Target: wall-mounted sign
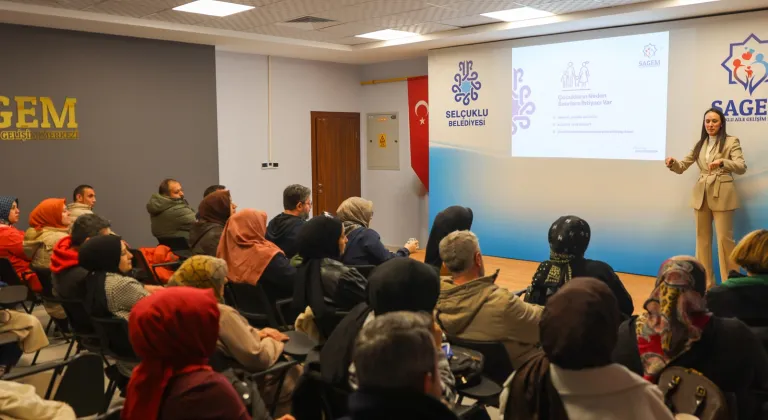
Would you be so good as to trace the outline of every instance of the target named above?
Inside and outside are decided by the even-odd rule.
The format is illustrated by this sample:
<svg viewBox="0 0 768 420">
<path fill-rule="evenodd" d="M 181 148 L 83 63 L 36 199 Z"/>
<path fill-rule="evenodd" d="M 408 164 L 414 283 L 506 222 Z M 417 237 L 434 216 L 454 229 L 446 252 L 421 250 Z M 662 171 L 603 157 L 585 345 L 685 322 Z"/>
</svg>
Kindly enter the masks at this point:
<svg viewBox="0 0 768 420">
<path fill-rule="evenodd" d="M 62 106 L 58 109 L 50 97 L 16 96 L 12 97 L 0 96 L 0 140 L 17 140 L 21 141 L 34 140 L 74 140 L 79 139 L 78 124 L 76 120 L 76 110 L 77 98 L 66 97 Z"/>
</svg>

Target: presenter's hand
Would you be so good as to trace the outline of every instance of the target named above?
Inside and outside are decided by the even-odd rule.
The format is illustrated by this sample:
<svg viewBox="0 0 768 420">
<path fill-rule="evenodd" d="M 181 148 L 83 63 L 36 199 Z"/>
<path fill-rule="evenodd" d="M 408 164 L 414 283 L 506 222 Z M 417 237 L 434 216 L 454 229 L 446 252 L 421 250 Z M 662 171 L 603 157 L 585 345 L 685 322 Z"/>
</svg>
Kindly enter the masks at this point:
<svg viewBox="0 0 768 420">
<path fill-rule="evenodd" d="M 710 170 L 718 169 L 720 168 L 723 161 L 722 159 L 717 159 L 710 163 L 709 166 Z"/>
<path fill-rule="evenodd" d="M 671 157 L 667 157 L 665 161 L 665 165 L 669 168 L 673 166 L 671 165 L 674 165 L 676 161 L 676 159 Z"/>
</svg>

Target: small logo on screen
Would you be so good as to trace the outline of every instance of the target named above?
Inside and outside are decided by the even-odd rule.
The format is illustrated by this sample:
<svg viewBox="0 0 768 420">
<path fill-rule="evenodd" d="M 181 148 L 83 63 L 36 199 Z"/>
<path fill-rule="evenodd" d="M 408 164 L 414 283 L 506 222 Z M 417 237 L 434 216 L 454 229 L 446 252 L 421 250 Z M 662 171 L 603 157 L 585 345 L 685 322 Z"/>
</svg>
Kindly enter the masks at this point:
<svg viewBox="0 0 768 420">
<path fill-rule="evenodd" d="M 721 65 L 729 73 L 729 84 L 736 84 L 741 86 L 752 96 L 759 86 L 768 81 L 768 58 L 766 55 L 768 52 L 768 40 L 763 41 L 754 34 L 750 34 L 743 42 L 735 43 L 730 44 L 729 56 L 725 59 Z"/>
<path fill-rule="evenodd" d="M 470 104 L 470 102 L 475 101 L 479 98 L 478 91 L 481 89 L 482 85 L 478 78 L 478 72 L 473 69 L 473 60 L 466 60 L 458 63 L 458 71 L 454 76 L 454 83 L 452 86 L 452 90 L 455 102 L 461 103 L 466 106 Z"/>
<path fill-rule="evenodd" d="M 658 52 L 658 48 L 653 44 L 650 43 L 643 47 L 643 53 L 644 59 L 640 60 L 638 67 L 642 68 L 646 68 L 659 67 L 661 64 L 661 60 L 656 59 L 652 59 L 656 54 Z"/>
<path fill-rule="evenodd" d="M 657 51 L 657 47 L 653 44 L 649 44 L 644 47 L 643 52 L 644 56 L 648 58 L 654 57 Z"/>
<path fill-rule="evenodd" d="M 524 70 L 518 68 L 513 70 L 513 89 L 512 96 L 513 100 L 512 107 L 512 132 L 513 136 L 519 129 L 528 129 L 531 124 L 530 115 L 536 112 L 536 105 L 528 99 L 531 95 L 531 87 L 523 84 Z"/>
</svg>

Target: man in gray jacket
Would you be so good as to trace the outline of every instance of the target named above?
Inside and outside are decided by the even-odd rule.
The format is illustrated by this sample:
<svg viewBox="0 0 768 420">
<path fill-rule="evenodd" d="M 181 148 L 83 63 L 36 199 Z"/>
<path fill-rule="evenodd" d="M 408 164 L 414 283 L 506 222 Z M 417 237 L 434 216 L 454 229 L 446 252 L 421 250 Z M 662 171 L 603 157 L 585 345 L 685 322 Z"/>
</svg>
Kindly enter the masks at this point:
<svg viewBox="0 0 768 420">
<path fill-rule="evenodd" d="M 188 204 L 184 197 L 183 189 L 180 183 L 173 179 L 164 179 L 160 185 L 158 192 L 152 195 L 146 207 L 151 219 L 151 228 L 153 236 L 159 239 L 166 238 L 184 238 L 188 240 L 191 227 L 196 222 L 195 212 Z"/>
</svg>

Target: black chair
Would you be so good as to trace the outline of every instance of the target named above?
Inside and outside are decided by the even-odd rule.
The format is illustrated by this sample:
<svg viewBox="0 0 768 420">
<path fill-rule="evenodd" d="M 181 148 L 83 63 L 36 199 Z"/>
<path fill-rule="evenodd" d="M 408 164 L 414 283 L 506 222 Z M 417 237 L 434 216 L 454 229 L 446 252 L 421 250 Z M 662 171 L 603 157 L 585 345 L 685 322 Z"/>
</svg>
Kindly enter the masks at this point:
<svg viewBox="0 0 768 420">
<path fill-rule="evenodd" d="M 42 290 L 39 294 L 40 299 L 45 303 L 52 304 L 58 304 L 56 296 L 53 293 L 52 278 L 52 274 L 50 269 L 33 268 L 33 272 L 37 275 L 39 281 L 42 287 Z M 49 322 L 45 329 L 46 333 L 48 333 L 51 325 L 55 323 L 57 329 L 65 335 L 69 330 L 68 324 L 66 319 L 57 319 L 53 317 L 50 317 Z"/>
<path fill-rule="evenodd" d="M 10 286 L 22 286 L 26 288 L 27 292 L 25 301 L 29 301 L 32 303 L 28 309 L 24 301 L 20 302 L 21 305 L 27 313 L 31 314 L 37 301 L 37 297 L 35 295 L 27 285 L 26 277 L 33 273 L 30 271 L 24 274 L 24 280 L 20 279 L 9 260 L 5 258 L 0 258 L 0 280 L 1 280 Z"/>
<path fill-rule="evenodd" d="M 167 246 L 171 251 L 182 259 L 190 258 L 193 255 L 189 246 L 188 239 L 183 237 L 170 237 L 166 238 L 157 238 L 159 244 L 162 245 Z"/>
<path fill-rule="evenodd" d="M 19 379 L 49 370 L 54 371 L 44 398 L 50 399 L 57 376 L 64 369 L 64 374 L 52 399 L 66 403 L 73 408 L 78 418 L 85 417 L 101 413 L 104 405 L 104 377 L 102 360 L 97 354 L 89 353 L 83 353 L 66 360 L 42 364 L 28 369 L 13 371 L 0 379 L 10 381 Z"/>
<path fill-rule="evenodd" d="M 135 266 L 132 275 L 143 284 L 154 285 L 162 285 L 157 272 L 157 268 L 166 267 L 176 269 L 183 263 L 183 258 L 176 261 L 154 264 L 150 264 L 146 259 L 143 253 L 137 249 L 129 249 L 135 262 Z"/>
<path fill-rule="evenodd" d="M 130 342 L 128 328 L 128 322 L 122 318 L 112 317 L 93 317 L 92 315 L 91 320 L 101 343 L 101 351 L 104 358 L 109 357 L 120 362 L 138 364 L 140 359 L 135 353 Z M 114 394 L 118 387 L 118 379 L 113 375 L 109 375 L 110 381 L 107 388 L 107 402 L 111 401 Z M 111 366 L 108 366 L 108 371 L 114 371 Z"/>
<path fill-rule="evenodd" d="M 64 309 L 71 327 L 70 331 L 75 340 L 78 344 L 76 354 L 84 349 L 96 353 L 101 353 L 100 337 L 96 332 L 94 325 L 82 301 L 73 299 L 67 299 L 59 298 L 58 301 Z"/>
<path fill-rule="evenodd" d="M 288 322 L 284 316 L 287 312 L 294 321 L 298 314 L 294 307 L 292 298 L 288 298 L 286 299 L 278 300 L 275 305 L 280 324 L 287 325 Z M 333 314 L 328 318 L 330 319 L 326 325 L 330 331 L 324 331 L 319 324 L 318 328 L 323 335 L 327 338 L 335 327 L 349 314 L 348 310 L 335 309 Z M 331 299 L 325 296 L 324 299 L 325 303 L 330 306 L 335 307 L 336 303 Z M 294 323 L 292 321 L 290 325 Z"/>
<path fill-rule="evenodd" d="M 7 309 L 12 309 L 20 305 L 22 305 L 27 313 L 31 312 L 24 306 L 24 304 L 28 297 L 29 289 L 23 285 L 11 285 L 0 288 L 0 308 Z"/>
<path fill-rule="evenodd" d="M 275 309 L 261 286 L 244 283 L 236 283 L 228 282 L 225 287 L 229 289 L 230 299 L 233 299 L 233 307 L 248 320 L 251 325 L 257 328 L 271 327 L 278 329 L 283 329 L 284 325 L 279 322 Z"/>
<path fill-rule="evenodd" d="M 270 416 L 275 416 L 275 411 L 279 402 L 281 391 L 288 372 L 292 367 L 298 364 L 298 361 L 293 360 L 291 361 L 279 361 L 267 370 L 253 374 L 250 378 L 256 381 L 265 381 L 269 377 L 277 378 L 278 381 L 273 401 L 266 404 L 270 409 Z"/>
<path fill-rule="evenodd" d="M 375 265 L 348 265 L 347 267 L 355 269 L 367 279 L 371 276 L 370 275 L 376 267 Z"/>
</svg>

